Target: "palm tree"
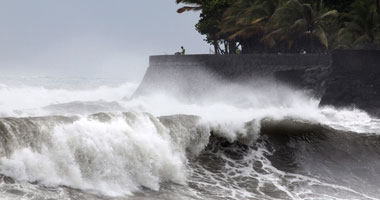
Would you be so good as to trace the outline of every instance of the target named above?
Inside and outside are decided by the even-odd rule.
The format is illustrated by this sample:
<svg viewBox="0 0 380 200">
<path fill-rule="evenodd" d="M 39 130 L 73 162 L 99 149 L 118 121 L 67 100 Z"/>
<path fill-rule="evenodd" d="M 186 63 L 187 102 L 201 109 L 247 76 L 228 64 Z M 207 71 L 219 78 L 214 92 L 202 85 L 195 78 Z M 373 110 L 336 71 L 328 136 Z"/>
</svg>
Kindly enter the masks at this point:
<svg viewBox="0 0 380 200">
<path fill-rule="evenodd" d="M 176 0 L 176 3 L 179 4 L 186 4 L 190 6 L 185 6 L 177 10 L 178 13 L 182 13 L 186 11 L 197 11 L 202 10 L 203 4 L 204 6 L 206 0 Z"/>
<path fill-rule="evenodd" d="M 243 53 L 263 50 L 264 45 L 261 40 L 267 30 L 269 20 L 277 8 L 281 5 L 284 0 L 240 0 L 236 2 L 225 12 L 224 17 L 222 24 L 222 29 L 221 34 L 229 34 L 229 39 L 234 40 L 238 40 L 241 44 L 243 49 Z"/>
<path fill-rule="evenodd" d="M 214 46 L 215 54 L 224 53 L 235 52 L 234 50 L 236 47 L 235 42 L 229 40 L 223 35 L 219 35 L 220 30 L 220 26 L 222 18 L 224 12 L 234 0 L 176 0 L 177 4 L 183 3 L 188 5 L 181 8 L 177 10 L 178 13 L 182 13 L 186 11 L 196 11 L 201 10 L 199 22 L 196 25 L 196 30 L 203 35 L 207 36 L 205 40 L 206 41 Z M 220 44 L 224 44 L 225 49 L 220 48 Z"/>
<path fill-rule="evenodd" d="M 377 12 L 377 6 L 373 5 L 373 0 L 356 0 L 351 6 L 351 11 L 342 15 L 344 21 L 344 27 L 339 30 L 338 35 L 338 40 L 340 44 L 340 47 L 354 47 L 362 44 L 375 43 L 380 42 L 380 20 L 379 15 Z"/>
<path fill-rule="evenodd" d="M 299 0 L 290 0 L 276 10 L 271 19 L 271 30 L 264 38 L 267 40 L 271 40 L 271 45 L 285 45 L 288 50 L 299 51 L 302 49 L 312 52 L 318 49 L 328 49 L 328 39 L 323 26 L 325 20 L 330 17 L 337 16 L 338 12 L 335 10 L 326 11 L 322 9 L 320 2 L 314 5 L 300 2 Z"/>
</svg>

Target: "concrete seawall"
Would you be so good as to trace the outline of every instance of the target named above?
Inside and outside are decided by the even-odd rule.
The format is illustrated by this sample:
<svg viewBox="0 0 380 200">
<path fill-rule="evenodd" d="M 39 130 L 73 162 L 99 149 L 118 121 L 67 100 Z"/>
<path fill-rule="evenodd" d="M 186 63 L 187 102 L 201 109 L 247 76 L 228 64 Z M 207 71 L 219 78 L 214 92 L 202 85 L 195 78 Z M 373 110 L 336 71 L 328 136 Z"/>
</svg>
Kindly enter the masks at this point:
<svg viewBox="0 0 380 200">
<path fill-rule="evenodd" d="M 239 83 L 245 83 L 257 79 L 269 79 L 276 80 L 277 73 L 282 72 L 292 72 L 291 77 L 296 72 L 311 69 L 329 67 L 331 60 L 331 56 L 327 54 L 257 54 L 255 55 L 196 55 L 176 56 L 172 55 L 162 56 L 151 56 L 149 67 L 141 84 L 135 94 L 137 95 L 146 93 L 149 91 L 163 91 L 173 93 L 177 95 L 184 93 L 191 94 L 194 96 L 202 94 L 208 89 L 213 88 L 213 82 L 209 80 L 220 80 Z M 280 76 L 286 78 L 289 76 Z"/>
<path fill-rule="evenodd" d="M 177 56 L 171 55 L 150 57 L 150 65 L 141 84 L 135 94 L 139 95 L 153 91 L 157 91 L 168 92 L 180 96 L 184 94 L 194 97 L 205 94 L 208 90 L 212 90 L 216 83 L 210 80 L 221 80 L 225 82 L 236 83 L 248 83 L 253 80 L 262 79 L 289 84 L 295 87 L 308 90 L 322 99 L 321 105 L 331 105 L 340 107 L 353 106 L 363 109 L 374 115 L 380 116 L 380 51 L 372 50 L 342 50 L 329 54 L 263 54 L 241 55 L 195 55 Z"/>
<path fill-rule="evenodd" d="M 332 58 L 331 73 L 329 76 L 328 83 L 326 87 L 326 91 L 321 100 L 321 105 L 333 105 L 337 107 L 342 107 L 353 106 L 365 110 L 372 115 L 380 117 L 380 50 L 341 50 L 333 53 Z"/>
<path fill-rule="evenodd" d="M 233 80 L 248 78 L 255 76 L 270 76 L 277 71 L 294 70 L 310 68 L 317 66 L 330 66 L 331 56 L 327 54 L 265 54 L 246 55 L 197 55 L 175 56 L 150 56 L 150 67 L 155 68 L 164 68 L 176 66 L 185 68 L 188 67 L 200 67 L 212 73 L 214 73 L 224 78 L 227 78 Z"/>
</svg>

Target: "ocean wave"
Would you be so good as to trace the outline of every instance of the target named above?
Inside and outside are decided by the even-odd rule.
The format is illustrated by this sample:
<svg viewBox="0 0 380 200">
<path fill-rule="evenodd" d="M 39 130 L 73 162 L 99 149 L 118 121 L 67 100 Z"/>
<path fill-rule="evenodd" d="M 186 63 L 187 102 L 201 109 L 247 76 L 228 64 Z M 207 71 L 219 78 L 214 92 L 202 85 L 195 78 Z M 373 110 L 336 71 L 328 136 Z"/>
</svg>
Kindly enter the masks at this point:
<svg viewBox="0 0 380 200">
<path fill-rule="evenodd" d="M 330 126 L 301 119 L 285 118 L 280 120 L 268 118 L 257 121 L 253 120 L 245 122 L 243 126 L 230 126 L 225 123 L 220 124 L 208 121 L 194 115 L 177 115 L 157 117 L 147 113 L 126 112 L 128 113 L 99 113 L 85 117 L 81 116 L 70 117 L 64 116 L 31 117 L 25 118 L 0 118 L 1 150 L 0 173 L 21 183 L 55 188 L 61 186 L 80 189 L 97 195 L 117 196 L 147 194 L 145 187 L 150 191 L 171 191 L 166 184 L 175 183 L 186 188 L 188 194 L 194 194 L 190 198 L 225 197 L 240 199 L 254 198 L 273 199 L 295 199 L 314 198 L 337 199 L 343 196 L 347 199 L 371 199 L 375 192 L 375 187 L 380 179 L 376 178 L 380 164 L 380 137 L 376 134 L 364 134 L 334 129 Z M 350 179 L 344 176 L 351 173 Z M 365 166 L 359 164 L 366 162 Z"/>
<path fill-rule="evenodd" d="M 77 89 L 70 79 L 70 88 L 2 84 L 0 88 L 0 174 L 0 198 L 5 199 L 130 199 L 317 199 L 380 199 L 378 193 L 380 161 L 380 121 L 355 108 L 337 109 L 333 107 L 319 107 L 319 100 L 308 96 L 305 92 L 267 82 L 261 82 L 251 87 L 216 82 L 211 89 L 204 88 L 207 94 L 200 98 L 189 98 L 153 91 L 148 95 L 130 97 L 137 85 L 126 83 L 111 86 L 100 81 L 95 87 L 82 88 L 79 80 Z"/>
</svg>

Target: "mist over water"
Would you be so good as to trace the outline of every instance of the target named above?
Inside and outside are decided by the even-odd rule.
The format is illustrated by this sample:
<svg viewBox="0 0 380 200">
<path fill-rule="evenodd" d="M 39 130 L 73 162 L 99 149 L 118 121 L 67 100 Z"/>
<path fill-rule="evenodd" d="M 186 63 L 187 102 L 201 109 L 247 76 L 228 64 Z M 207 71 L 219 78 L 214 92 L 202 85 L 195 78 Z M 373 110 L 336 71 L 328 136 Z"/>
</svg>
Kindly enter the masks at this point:
<svg viewBox="0 0 380 200">
<path fill-rule="evenodd" d="M 32 77 L 27 78 L 6 78 L 0 85 L 0 96 L 2 97 L 0 101 L 0 116 L 36 116 L 54 114 L 59 114 L 61 113 L 54 113 L 54 107 L 63 104 L 72 104 L 84 107 L 91 102 L 97 102 L 100 106 L 100 111 L 107 111 L 107 106 L 101 107 L 102 104 L 116 104 L 115 101 L 119 101 L 126 95 L 131 95 L 137 86 L 137 83 L 125 83 L 124 80 L 100 79 L 76 78 L 66 78 Z M 66 106 L 68 112 L 62 114 L 77 114 L 74 107 L 74 113 L 69 112 L 70 108 Z M 90 113 L 95 111 L 88 110 L 89 114 Z M 93 107 L 97 107 L 95 104 Z"/>
<path fill-rule="evenodd" d="M 139 84 L 115 80 L 74 78 L 70 79 L 13 77 L 0 79 L 0 132 L 1 136 L 0 169 L 1 178 L 0 197 L 6 199 L 62 199 L 66 198 L 79 199 L 378 199 L 380 159 L 380 120 L 372 118 L 364 112 L 355 108 L 337 109 L 330 107 L 318 107 L 319 100 L 311 97 L 308 93 L 265 80 L 257 80 L 247 85 L 234 84 L 212 79 L 212 87 L 204 89 L 200 98 L 187 97 L 183 94 L 153 90 L 149 94 L 132 96 Z"/>
</svg>

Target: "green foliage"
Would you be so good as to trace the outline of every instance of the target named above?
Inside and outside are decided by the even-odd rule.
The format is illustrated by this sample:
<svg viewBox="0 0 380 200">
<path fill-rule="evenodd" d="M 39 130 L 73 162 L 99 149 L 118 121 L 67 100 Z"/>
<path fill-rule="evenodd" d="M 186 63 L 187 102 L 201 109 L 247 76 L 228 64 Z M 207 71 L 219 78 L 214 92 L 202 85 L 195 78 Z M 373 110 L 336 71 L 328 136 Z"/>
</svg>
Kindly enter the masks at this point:
<svg viewBox="0 0 380 200">
<path fill-rule="evenodd" d="M 234 46 L 233 41 L 228 39 L 228 36 L 224 34 L 221 34 L 221 21 L 224 13 L 231 3 L 231 0 L 211 0 L 204 4 L 203 8 L 201 13 L 199 22 L 196 25 L 196 30 L 201 34 L 206 36 L 205 40 L 209 43 L 214 46 L 215 53 L 224 53 L 228 52 L 229 48 L 227 47 L 223 51 L 219 46 L 220 43 L 225 43 L 229 46 L 230 45 Z M 232 49 L 230 50 L 233 52 L 236 50 Z"/>
<path fill-rule="evenodd" d="M 325 7 L 329 9 L 334 9 L 341 13 L 348 12 L 350 11 L 350 5 L 356 0 L 324 0 L 323 2 Z"/>
<path fill-rule="evenodd" d="M 302 50 L 306 50 L 308 52 L 323 51 L 329 47 L 327 35 L 323 26 L 326 19 L 337 16 L 338 12 L 335 10 L 326 11 L 321 9 L 320 4 L 315 4 L 303 3 L 297 0 L 291 0 L 276 10 L 271 19 L 271 31 L 267 34 L 266 38 L 273 38 L 272 47 L 276 45 L 276 42 L 287 47 L 286 49 L 290 51 L 299 52 Z"/>
<path fill-rule="evenodd" d="M 344 48 L 353 47 L 365 44 L 376 43 L 380 43 L 380 20 L 378 12 L 377 14 L 376 6 L 373 2 L 373 0 L 357 0 L 351 5 L 351 9 L 349 13 L 341 14 L 344 19 L 343 27 L 339 30 L 338 35 L 339 47 Z"/>
<path fill-rule="evenodd" d="M 238 47 L 241 47 L 242 53 L 265 52 L 299 52 L 305 50 L 308 52 L 323 52 L 329 49 L 354 47 L 360 45 L 370 43 L 380 43 L 380 33 L 379 0 L 260 0 L 176 0 L 177 3 L 182 3 L 187 5 L 178 10 L 179 14 L 185 11 L 201 10 L 200 19 L 196 26 L 196 30 L 201 34 L 206 36 L 206 41 L 214 46 L 215 53 L 235 53 Z"/>
<path fill-rule="evenodd" d="M 222 23 L 222 34 L 228 34 L 230 39 L 234 39 L 240 43 L 242 47 L 243 53 L 260 52 L 267 51 L 265 44 L 265 42 L 260 39 L 264 36 L 268 29 L 268 23 L 273 14 L 278 7 L 283 4 L 284 0 L 239 0 L 234 3 L 231 6 L 224 14 L 224 17 Z"/>
</svg>

